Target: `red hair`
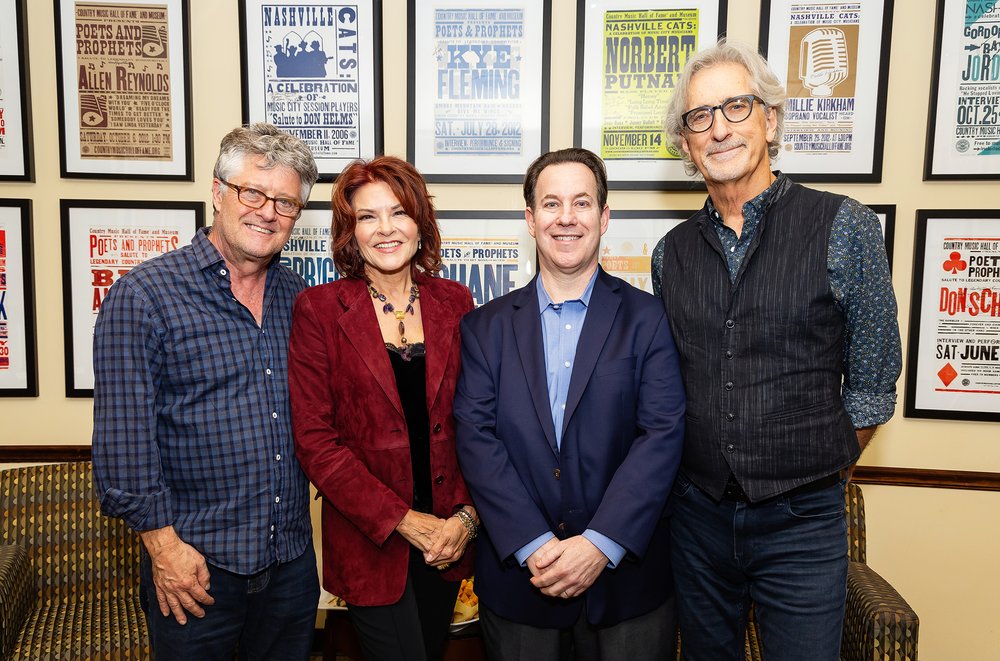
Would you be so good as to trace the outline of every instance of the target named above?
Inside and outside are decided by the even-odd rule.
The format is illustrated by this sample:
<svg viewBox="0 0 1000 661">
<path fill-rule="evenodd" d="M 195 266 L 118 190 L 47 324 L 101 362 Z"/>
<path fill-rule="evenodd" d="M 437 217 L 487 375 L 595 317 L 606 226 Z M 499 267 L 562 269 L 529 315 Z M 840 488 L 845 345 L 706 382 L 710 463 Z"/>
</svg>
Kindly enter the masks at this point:
<svg viewBox="0 0 1000 661">
<path fill-rule="evenodd" d="M 422 245 L 411 260 L 411 276 L 416 279 L 420 271 L 434 276 L 441 269 L 440 246 L 440 235 L 437 225 L 431 196 L 421 175 L 410 163 L 392 156 L 381 156 L 369 161 L 357 160 L 349 164 L 338 177 L 332 195 L 332 215 L 333 257 L 335 265 L 342 277 L 365 279 L 365 263 L 355 240 L 356 218 L 352 204 L 354 195 L 362 186 L 372 183 L 383 182 L 388 186 L 407 214 L 417 225 Z"/>
</svg>

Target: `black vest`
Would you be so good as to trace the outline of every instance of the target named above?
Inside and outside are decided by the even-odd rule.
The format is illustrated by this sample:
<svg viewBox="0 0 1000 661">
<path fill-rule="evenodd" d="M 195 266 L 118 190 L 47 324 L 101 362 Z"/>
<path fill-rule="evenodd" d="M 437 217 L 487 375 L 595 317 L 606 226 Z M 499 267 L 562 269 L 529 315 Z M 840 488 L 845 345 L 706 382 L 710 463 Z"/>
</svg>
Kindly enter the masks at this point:
<svg viewBox="0 0 1000 661">
<path fill-rule="evenodd" d="M 662 294 L 679 353 L 687 400 L 685 445 L 681 470 L 702 490 L 719 500 L 731 471 L 750 498 L 755 502 L 829 475 L 855 461 L 860 453 L 853 426 L 841 400 L 845 319 L 831 292 L 827 272 L 830 231 L 844 197 L 791 184 L 771 205 L 758 226 L 734 283 L 730 282 L 722 245 L 705 209 L 666 235 L 662 279 Z"/>
</svg>

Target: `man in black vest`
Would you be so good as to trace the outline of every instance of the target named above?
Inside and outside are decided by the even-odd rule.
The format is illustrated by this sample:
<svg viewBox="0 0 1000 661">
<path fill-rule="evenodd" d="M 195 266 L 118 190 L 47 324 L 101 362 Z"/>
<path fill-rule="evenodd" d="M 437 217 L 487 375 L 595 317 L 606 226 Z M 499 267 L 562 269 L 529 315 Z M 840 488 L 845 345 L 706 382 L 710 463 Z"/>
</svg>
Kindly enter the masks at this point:
<svg viewBox="0 0 1000 661">
<path fill-rule="evenodd" d="M 870 210 L 849 198 L 804 188 L 769 167 L 779 150 L 784 108 L 784 89 L 763 58 L 743 45 L 721 42 L 689 59 L 667 110 L 667 134 L 684 155 L 689 172 L 702 174 L 710 195 L 703 209 L 664 237 L 653 252 L 653 289 L 663 297 L 679 353 L 687 400 L 685 447 L 680 472 L 673 489 L 672 556 L 684 657 L 690 661 L 742 658 L 747 611 L 754 602 L 768 660 L 838 660 L 846 592 L 847 559 L 844 482 L 876 427 L 892 417 L 901 359 L 895 300 L 878 219 Z"/>
</svg>

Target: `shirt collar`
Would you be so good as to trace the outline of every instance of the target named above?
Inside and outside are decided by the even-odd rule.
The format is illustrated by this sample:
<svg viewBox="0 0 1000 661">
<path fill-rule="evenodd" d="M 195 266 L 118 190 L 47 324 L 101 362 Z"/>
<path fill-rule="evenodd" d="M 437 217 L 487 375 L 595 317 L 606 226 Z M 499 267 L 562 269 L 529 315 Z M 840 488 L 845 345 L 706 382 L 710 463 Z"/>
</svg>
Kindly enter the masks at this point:
<svg viewBox="0 0 1000 661">
<path fill-rule="evenodd" d="M 540 313 L 544 312 L 547 307 L 556 305 L 548 294 L 543 285 L 540 274 L 536 279 L 536 289 Z M 572 301 L 579 300 L 585 307 L 589 307 L 589 301 L 591 297 L 599 268 L 592 274 L 587 286 L 581 296 L 577 299 L 568 299 Z M 564 301 L 560 304 L 570 301 Z"/>
<path fill-rule="evenodd" d="M 790 185 L 791 181 L 780 171 L 775 171 L 776 179 L 765 190 L 749 201 L 744 204 L 744 216 L 747 216 L 747 205 L 749 205 L 758 216 L 762 216 L 767 210 L 771 204 L 781 197 Z M 720 224 L 724 221 L 721 216 L 717 211 L 710 197 L 706 201 L 706 212 L 711 220 Z"/>
</svg>

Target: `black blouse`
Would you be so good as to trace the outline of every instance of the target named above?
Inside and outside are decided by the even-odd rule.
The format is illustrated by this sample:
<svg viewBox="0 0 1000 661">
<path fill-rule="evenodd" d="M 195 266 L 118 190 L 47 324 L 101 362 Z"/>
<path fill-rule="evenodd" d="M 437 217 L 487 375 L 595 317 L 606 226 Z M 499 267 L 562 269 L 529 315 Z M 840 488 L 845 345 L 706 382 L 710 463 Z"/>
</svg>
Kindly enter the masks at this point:
<svg viewBox="0 0 1000 661">
<path fill-rule="evenodd" d="M 429 418 L 426 400 L 426 358 L 424 343 L 411 344 L 402 349 L 386 342 L 386 346 L 395 377 L 397 388 L 408 429 L 414 489 L 412 509 L 425 513 L 432 513 L 433 509 L 431 482 L 429 439 Z"/>
</svg>

